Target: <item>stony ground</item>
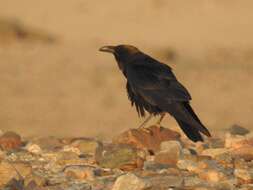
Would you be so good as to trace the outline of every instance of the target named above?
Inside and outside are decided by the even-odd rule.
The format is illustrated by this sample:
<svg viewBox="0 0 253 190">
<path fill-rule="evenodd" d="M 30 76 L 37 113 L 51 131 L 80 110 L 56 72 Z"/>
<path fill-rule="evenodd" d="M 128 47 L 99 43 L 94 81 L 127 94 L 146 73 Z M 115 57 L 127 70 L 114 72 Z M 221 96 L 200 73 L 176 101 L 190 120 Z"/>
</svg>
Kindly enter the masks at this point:
<svg viewBox="0 0 253 190">
<path fill-rule="evenodd" d="M 253 133 L 242 127 L 235 125 L 229 128 L 222 136 L 218 136 L 206 139 L 204 143 L 192 143 L 179 133 L 166 128 L 160 128 L 156 126 L 152 126 L 145 130 L 130 129 L 116 137 L 110 142 L 99 142 L 98 140 L 81 137 L 82 138 L 57 138 L 53 137 L 26 139 L 13 132 L 6 132 L 1 134 L 0 139 L 0 188 L 6 190 L 112 190 L 170 190 L 177 189 L 188 190 L 192 189 L 205 190 L 213 189 L 228 190 L 236 189 L 245 190 L 253 189 Z"/>
</svg>

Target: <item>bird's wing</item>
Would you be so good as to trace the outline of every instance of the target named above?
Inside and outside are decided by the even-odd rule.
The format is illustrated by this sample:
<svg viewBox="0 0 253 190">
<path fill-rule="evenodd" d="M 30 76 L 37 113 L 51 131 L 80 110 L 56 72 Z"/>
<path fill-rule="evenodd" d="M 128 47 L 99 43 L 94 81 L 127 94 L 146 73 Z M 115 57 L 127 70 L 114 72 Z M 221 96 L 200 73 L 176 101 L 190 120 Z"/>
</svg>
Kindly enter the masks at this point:
<svg viewBox="0 0 253 190">
<path fill-rule="evenodd" d="M 133 90 L 137 94 L 150 103 L 150 104 L 159 106 L 170 103 L 175 102 L 183 102 L 191 100 L 191 96 L 184 86 L 178 82 L 171 69 L 167 65 L 163 64 L 148 64 L 142 63 L 144 64 L 134 64 L 129 67 L 127 71 L 127 79 Z"/>
</svg>

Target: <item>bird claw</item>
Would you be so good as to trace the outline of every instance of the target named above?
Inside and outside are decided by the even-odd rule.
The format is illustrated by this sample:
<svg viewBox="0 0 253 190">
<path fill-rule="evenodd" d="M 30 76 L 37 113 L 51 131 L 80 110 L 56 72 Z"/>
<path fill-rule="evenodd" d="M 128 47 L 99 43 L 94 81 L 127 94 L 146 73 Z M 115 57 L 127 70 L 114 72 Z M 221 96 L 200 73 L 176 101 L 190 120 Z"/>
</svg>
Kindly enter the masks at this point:
<svg viewBox="0 0 253 190">
<path fill-rule="evenodd" d="M 153 134 L 152 130 L 150 128 L 146 128 L 142 127 L 138 129 L 140 130 L 147 133 L 151 135 Z"/>
<path fill-rule="evenodd" d="M 159 123 L 156 123 L 154 126 L 158 127 L 161 132 L 164 128 L 165 127 L 161 127 L 163 126 Z"/>
</svg>

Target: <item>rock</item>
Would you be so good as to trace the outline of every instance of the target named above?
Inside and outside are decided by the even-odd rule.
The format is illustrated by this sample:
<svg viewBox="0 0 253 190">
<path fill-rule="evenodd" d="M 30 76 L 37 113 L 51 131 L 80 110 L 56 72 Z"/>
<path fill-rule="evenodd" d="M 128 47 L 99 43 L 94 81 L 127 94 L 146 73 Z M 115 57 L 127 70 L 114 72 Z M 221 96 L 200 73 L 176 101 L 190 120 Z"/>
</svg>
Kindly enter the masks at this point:
<svg viewBox="0 0 253 190">
<path fill-rule="evenodd" d="M 66 152 L 73 152 L 80 156 L 82 154 L 80 150 L 77 148 L 69 145 L 65 145 L 63 148 L 63 151 Z"/>
<path fill-rule="evenodd" d="M 253 160 L 253 137 L 249 136 L 250 137 L 242 136 L 235 136 L 228 134 L 226 134 L 226 141 L 225 146 L 231 150 L 231 154 L 236 158 L 242 158 L 248 161 L 249 161 Z"/>
<path fill-rule="evenodd" d="M 46 185 L 47 183 L 47 182 L 46 178 L 44 178 L 41 176 L 37 175 L 33 173 L 30 175 L 29 175 L 26 177 L 24 182 L 24 186 L 29 186 L 30 183 L 30 187 L 32 183 L 34 183 L 38 186 L 41 187 Z"/>
<path fill-rule="evenodd" d="M 220 190 L 235 190 L 236 188 L 237 182 L 236 178 L 232 178 L 227 180 L 221 181 L 218 183 L 214 185 L 215 189 Z"/>
<path fill-rule="evenodd" d="M 75 166 L 69 166 L 71 167 L 67 167 L 64 172 L 66 176 L 72 179 L 85 179 L 90 181 L 94 181 L 95 179 L 95 172 L 94 168 L 89 167 Z"/>
<path fill-rule="evenodd" d="M 251 169 L 235 169 L 234 174 L 236 177 L 243 181 L 243 183 L 253 183 L 253 168 Z"/>
<path fill-rule="evenodd" d="M 191 147 L 192 149 L 193 150 L 198 154 L 201 154 L 202 150 L 203 152 L 204 150 L 209 148 L 209 144 L 206 142 L 198 142 L 194 143 L 195 144 Z M 192 142 L 190 142 L 191 143 L 192 145 Z"/>
<path fill-rule="evenodd" d="M 205 160 L 198 162 L 198 174 L 200 178 L 207 181 L 212 183 L 216 183 L 220 181 L 226 180 L 230 177 L 228 176 L 232 176 L 233 172 L 233 169 L 229 168 L 227 169 L 225 168 L 220 164 L 216 161 L 214 160 Z"/>
<path fill-rule="evenodd" d="M 149 132 L 146 131 L 141 129 L 131 129 L 123 133 L 117 137 L 113 139 L 113 142 L 117 144 L 128 144 L 132 145 L 137 148 L 146 149 L 155 152 L 159 150 L 161 142 L 166 141 L 173 140 L 177 140 L 181 137 L 179 133 L 166 128 L 154 126 L 150 126 L 152 127 L 148 128 Z"/>
<path fill-rule="evenodd" d="M 213 158 L 216 158 L 218 156 L 229 152 L 229 150 L 225 148 L 209 148 L 211 149 L 206 149 L 202 151 L 201 155 L 204 155 L 209 156 Z"/>
<path fill-rule="evenodd" d="M 152 190 L 155 190 L 172 189 L 181 187 L 183 184 L 183 180 L 182 176 L 178 175 L 170 175 L 163 174 L 159 175 L 155 175 L 145 178 L 146 179 L 152 184 Z"/>
<path fill-rule="evenodd" d="M 183 182 L 185 187 L 195 187 L 201 185 L 206 185 L 206 182 L 198 177 L 199 176 L 193 175 L 195 176 L 190 176 L 184 177 Z"/>
<path fill-rule="evenodd" d="M 106 168 L 119 168 L 123 170 L 132 170 L 138 168 L 142 168 L 143 166 L 144 160 L 142 152 L 132 147 L 132 146 L 120 144 L 110 144 L 108 145 L 103 147 L 103 150 L 101 155 L 96 160 L 99 165 L 100 166 Z"/>
<path fill-rule="evenodd" d="M 151 188 L 152 186 L 150 182 L 149 181 L 136 176 L 136 175 L 129 173 L 128 174 L 118 177 L 112 189 L 113 190 L 146 190 Z"/>
<path fill-rule="evenodd" d="M 55 156 L 55 160 L 56 162 L 54 163 L 58 164 L 62 166 L 70 165 L 81 164 L 81 162 L 79 162 L 80 158 L 79 157 L 76 153 L 72 152 L 57 152 L 57 154 Z"/>
<path fill-rule="evenodd" d="M 29 152 L 33 153 L 34 154 L 41 154 L 42 152 L 42 151 L 39 145 L 31 143 L 28 143 L 25 147 L 25 149 Z"/>
<path fill-rule="evenodd" d="M 249 161 L 253 160 L 253 146 L 245 145 L 244 147 L 236 148 L 238 149 L 233 149 L 232 153 L 231 151 L 233 157 L 236 158 L 240 158 L 246 160 L 244 161 Z"/>
<path fill-rule="evenodd" d="M 201 160 L 203 161 L 199 161 L 198 164 L 198 168 L 201 170 L 212 169 L 219 170 L 223 170 L 224 168 L 223 166 L 219 164 L 216 160 Z"/>
<path fill-rule="evenodd" d="M 198 171 L 198 167 L 197 163 L 191 160 L 178 160 L 177 165 L 178 168 L 182 170 L 186 170 L 190 172 L 196 172 Z"/>
<path fill-rule="evenodd" d="M 49 137 L 44 137 L 36 139 L 35 138 L 32 142 L 32 144 L 36 144 L 37 145 L 43 150 L 49 151 L 53 151 L 61 149 L 63 147 L 63 143 L 61 143 L 61 142 L 58 138 L 51 136 Z"/>
<path fill-rule="evenodd" d="M 213 169 L 209 169 L 207 170 L 201 171 L 199 174 L 199 178 L 208 181 L 206 182 L 217 183 L 223 180 L 227 179 L 225 174 L 223 172 Z"/>
<path fill-rule="evenodd" d="M 190 187 L 190 190 L 218 190 L 214 188 L 206 185 L 199 185 L 201 186 L 197 186 L 192 189 Z M 183 190 L 189 190 L 187 188 Z"/>
<path fill-rule="evenodd" d="M 253 184 L 243 184 L 243 186 L 242 184 L 240 188 L 237 189 L 242 190 L 253 190 Z"/>
<path fill-rule="evenodd" d="M 245 145 L 244 144 L 247 142 L 247 138 L 245 136 L 233 135 L 229 134 L 231 133 L 226 133 L 225 138 L 225 148 L 227 148 L 236 149 L 241 147 Z"/>
<path fill-rule="evenodd" d="M 182 150 L 182 146 L 180 142 L 178 141 L 170 140 L 172 141 L 165 141 L 160 144 L 160 150 L 163 151 L 171 151 L 171 149 L 176 149 L 177 152 L 178 150 L 181 154 Z"/>
<path fill-rule="evenodd" d="M 85 154 L 93 156 L 97 156 L 95 155 L 102 150 L 102 143 L 98 141 L 92 139 L 84 138 L 81 138 L 73 140 L 70 146 L 71 146 L 78 149 L 80 152 L 80 154 Z"/>
<path fill-rule="evenodd" d="M 168 169 L 169 167 L 173 167 L 167 164 L 155 163 L 157 162 L 151 161 L 146 161 L 145 160 L 143 169 L 145 170 L 149 170 L 157 172 L 160 171 L 164 169 Z"/>
<path fill-rule="evenodd" d="M 165 141 L 161 143 L 161 151 L 159 151 L 156 155 L 155 153 L 155 157 L 154 161 L 158 163 L 165 164 L 176 164 L 178 160 L 182 157 L 183 153 L 182 152 L 182 148 L 181 144 L 177 141 Z"/>
<path fill-rule="evenodd" d="M 239 158 L 235 158 L 237 159 L 234 159 L 234 169 L 248 169 L 249 168 L 248 163 L 249 162 L 247 162 L 243 159 Z"/>
<path fill-rule="evenodd" d="M 4 190 L 27 190 L 27 189 L 24 185 L 24 180 L 22 179 L 17 179 L 13 178 L 4 186 Z"/>
<path fill-rule="evenodd" d="M 223 138 L 211 137 L 213 138 L 209 138 L 208 141 L 209 148 L 223 148 L 225 145 L 225 139 Z"/>
<path fill-rule="evenodd" d="M 18 134 L 14 132 L 8 131 L 9 132 L 5 132 L 0 138 L 0 148 L 2 148 L 4 150 L 12 150 L 19 149 L 22 145 L 22 143 L 20 135 L 18 135 Z"/>
<path fill-rule="evenodd" d="M 233 167 L 232 164 L 233 159 L 232 157 L 232 153 L 231 155 L 230 150 L 223 148 L 217 148 L 213 149 L 207 149 L 202 152 L 202 155 L 209 156 L 216 160 L 224 166 L 227 167 Z"/>
<path fill-rule="evenodd" d="M 245 128 L 240 126 L 240 125 L 235 124 L 233 125 L 229 128 L 228 129 L 227 131 L 232 135 L 243 135 L 241 136 L 248 134 L 250 131 L 249 130 Z"/>
<path fill-rule="evenodd" d="M 19 177 L 18 173 L 20 173 L 21 176 L 24 177 L 25 177 L 31 174 L 32 170 L 31 166 L 29 164 L 21 163 L 11 163 L 11 164 L 5 161 L 2 161 L 0 164 L 0 187 L 1 187 L 7 184 L 11 179 L 16 178 L 14 179 L 19 179 Z M 17 170 L 18 172 L 17 174 Z"/>
</svg>

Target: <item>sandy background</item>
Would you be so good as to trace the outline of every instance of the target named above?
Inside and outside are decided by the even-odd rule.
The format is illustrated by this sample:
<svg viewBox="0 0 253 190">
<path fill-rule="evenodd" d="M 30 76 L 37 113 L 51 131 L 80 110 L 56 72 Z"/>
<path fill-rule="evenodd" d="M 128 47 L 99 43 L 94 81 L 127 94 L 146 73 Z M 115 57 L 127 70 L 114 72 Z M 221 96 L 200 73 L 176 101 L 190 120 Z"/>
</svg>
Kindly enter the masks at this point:
<svg viewBox="0 0 253 190">
<path fill-rule="evenodd" d="M 101 138 L 108 138 L 127 128 L 137 127 L 141 121 L 127 99 L 125 88 L 125 80 L 117 68 L 115 60 L 111 55 L 98 52 L 98 48 L 104 45 L 127 44 L 135 45 L 145 52 L 172 66 L 179 79 L 191 92 L 193 99 L 192 104 L 202 121 L 213 131 L 218 131 L 226 128 L 235 123 L 253 129 L 253 35 L 253 2 L 249 0 L 240 1 L 234 0 L 150 0 L 128 1 L 109 0 L 105 1 L 69 0 L 10 0 L 6 1 L 0 0 L 0 19 L 4 20 L 0 25 L 0 129 L 4 131 L 9 130 L 14 130 L 25 136 L 43 135 L 66 136 L 95 136 Z M 28 31 L 25 35 L 21 32 L 15 33 L 12 28 L 3 23 L 12 22 L 16 20 Z M 176 125 L 172 118 L 167 117 L 163 124 L 167 127 Z M 51 43 L 47 43 L 41 35 L 56 40 Z"/>
</svg>

